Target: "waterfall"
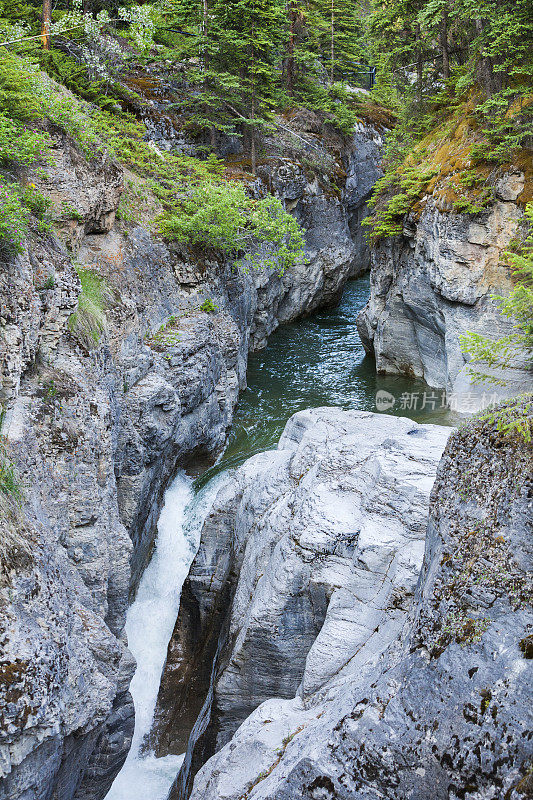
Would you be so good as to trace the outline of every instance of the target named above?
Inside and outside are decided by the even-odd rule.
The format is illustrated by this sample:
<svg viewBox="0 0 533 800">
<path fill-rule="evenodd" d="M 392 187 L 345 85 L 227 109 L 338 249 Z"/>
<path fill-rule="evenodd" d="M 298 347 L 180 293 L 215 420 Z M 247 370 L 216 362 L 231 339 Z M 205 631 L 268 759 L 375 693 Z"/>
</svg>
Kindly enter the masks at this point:
<svg viewBox="0 0 533 800">
<path fill-rule="evenodd" d="M 152 558 L 142 577 L 135 600 L 129 609 L 125 628 L 129 647 L 137 662 L 137 668 L 130 686 L 135 708 L 135 728 L 130 753 L 107 795 L 105 800 L 164 800 L 183 760 L 183 755 L 158 758 L 143 749 L 143 744 L 152 724 L 160 682 L 168 645 L 178 612 L 181 589 L 198 546 L 203 520 L 218 481 L 212 481 L 194 498 L 192 487 L 192 481 L 181 471 L 166 493 L 158 524 L 158 533 Z"/>
</svg>

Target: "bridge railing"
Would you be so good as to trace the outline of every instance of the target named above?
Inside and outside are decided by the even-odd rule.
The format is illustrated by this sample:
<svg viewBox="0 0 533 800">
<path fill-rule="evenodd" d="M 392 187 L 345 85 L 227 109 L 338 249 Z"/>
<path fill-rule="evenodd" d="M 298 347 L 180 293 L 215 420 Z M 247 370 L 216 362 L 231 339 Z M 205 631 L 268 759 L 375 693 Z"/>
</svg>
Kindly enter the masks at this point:
<svg viewBox="0 0 533 800">
<path fill-rule="evenodd" d="M 349 67 L 347 67 L 340 72 L 342 80 L 353 85 L 367 90 L 371 90 L 375 84 L 376 76 L 376 67 L 362 64 L 354 64 Z"/>
</svg>

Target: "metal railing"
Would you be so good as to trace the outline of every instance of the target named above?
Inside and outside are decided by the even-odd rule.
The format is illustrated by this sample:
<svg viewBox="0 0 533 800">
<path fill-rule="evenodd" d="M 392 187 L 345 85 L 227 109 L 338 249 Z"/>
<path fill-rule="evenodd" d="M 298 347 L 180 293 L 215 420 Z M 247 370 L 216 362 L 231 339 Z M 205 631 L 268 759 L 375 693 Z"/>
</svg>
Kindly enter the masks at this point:
<svg viewBox="0 0 533 800">
<path fill-rule="evenodd" d="M 375 84 L 376 76 L 376 67 L 364 64 L 353 64 L 351 68 L 346 68 L 340 73 L 343 80 L 354 85 L 367 90 L 371 90 Z"/>
</svg>

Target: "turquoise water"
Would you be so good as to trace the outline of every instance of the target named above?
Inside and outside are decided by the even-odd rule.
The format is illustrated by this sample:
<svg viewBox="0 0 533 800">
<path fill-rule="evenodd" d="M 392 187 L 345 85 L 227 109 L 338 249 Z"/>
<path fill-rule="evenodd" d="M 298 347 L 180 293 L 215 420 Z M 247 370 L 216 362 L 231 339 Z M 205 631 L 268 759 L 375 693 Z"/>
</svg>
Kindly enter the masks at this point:
<svg viewBox="0 0 533 800">
<path fill-rule="evenodd" d="M 376 392 L 381 391 L 394 396 L 394 405 L 384 413 L 410 417 L 416 421 L 448 425 L 457 424 L 458 417 L 442 406 L 443 396 L 441 390 L 432 390 L 423 382 L 401 377 L 376 375 L 374 358 L 366 356 L 356 328 L 356 318 L 369 297 L 369 277 L 365 276 L 348 283 L 338 307 L 321 311 L 309 317 L 279 328 L 270 338 L 266 348 L 249 356 L 247 376 L 248 387 L 241 393 L 227 447 L 221 460 L 199 479 L 201 486 L 213 475 L 225 468 L 239 464 L 255 453 L 275 447 L 289 417 L 296 412 L 311 407 L 328 406 L 382 412 L 376 406 Z"/>
</svg>

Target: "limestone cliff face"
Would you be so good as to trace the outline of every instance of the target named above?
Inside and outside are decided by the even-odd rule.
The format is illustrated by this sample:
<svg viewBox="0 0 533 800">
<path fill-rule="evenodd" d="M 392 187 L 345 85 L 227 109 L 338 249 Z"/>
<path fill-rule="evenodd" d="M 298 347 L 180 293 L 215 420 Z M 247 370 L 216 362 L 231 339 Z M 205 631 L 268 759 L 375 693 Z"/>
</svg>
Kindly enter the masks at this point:
<svg viewBox="0 0 533 800">
<path fill-rule="evenodd" d="M 354 250 L 346 207 L 322 189 L 300 182 L 307 220 L 323 229 L 323 242 L 309 235 L 309 261 L 281 277 L 269 272 L 246 273 L 213 256 L 186 252 L 155 239 L 146 228 L 114 220 L 125 180 L 121 167 L 104 155 L 87 161 L 72 141 L 54 131 L 55 161 L 38 188 L 74 212 L 57 237 L 32 234 L 22 255 L 2 265 L 0 276 L 0 400 L 8 411 L 3 432 L 25 488 L 23 513 L 1 509 L 11 531 L 2 565 L 0 687 L 3 722 L 0 737 L 0 799 L 9 800 L 25 797 L 94 800 L 103 797 L 126 755 L 133 726 L 133 711 L 127 687 L 134 668 L 123 637 L 124 614 L 150 553 L 163 493 L 177 466 L 212 457 L 223 445 L 240 388 L 244 386 L 248 350 L 263 345 L 269 333 L 280 323 L 335 300 L 353 268 Z M 82 290 L 75 263 L 100 275 L 108 293 L 106 330 L 97 344 L 70 324 Z M 209 296 L 218 307 L 214 313 L 201 312 L 200 305 Z"/>
<path fill-rule="evenodd" d="M 451 434 L 429 497 L 434 471 L 449 432 L 396 419 L 325 409 L 296 415 L 288 424 L 277 452 L 253 457 L 220 489 L 188 586 L 182 620 L 198 605 L 200 621 L 209 618 L 227 571 L 233 584 L 234 598 L 203 716 L 211 712 L 209 732 L 218 746 L 229 740 L 197 773 L 193 786 L 188 769 L 202 743 L 200 721 L 194 731 L 188 758 L 171 796 L 208 800 L 293 800 L 356 800 L 386 798 L 417 800 L 521 798 L 531 793 L 531 688 L 532 453 L 523 439 L 503 436 L 490 418 Z M 218 547 L 216 580 L 208 587 L 211 558 Z M 215 524 L 226 548 L 209 533 Z M 260 704 L 231 735 L 245 714 L 262 700 Z"/>
<path fill-rule="evenodd" d="M 442 211 L 432 199 L 428 198 L 420 217 L 407 216 L 401 237 L 383 240 L 372 248 L 371 296 L 358 321 L 360 335 L 367 351 L 375 355 L 378 372 L 402 374 L 423 378 L 430 386 L 451 389 L 465 364 L 458 337 L 468 331 L 495 336 L 509 333 L 509 323 L 501 317 L 490 296 L 510 289 L 509 270 L 501 264 L 501 257 L 516 233 L 523 213 L 516 201 L 524 188 L 524 175 L 508 174 L 497 183 L 495 203 L 478 216 Z"/>
<path fill-rule="evenodd" d="M 187 756 L 172 797 L 188 797 L 194 774 L 204 761 L 230 740 L 240 724 L 262 703 L 285 703 L 310 718 L 323 710 L 322 702 L 332 701 L 340 687 L 372 675 L 384 652 L 398 638 L 410 609 L 422 560 L 429 494 L 437 465 L 450 430 L 442 427 L 420 426 L 406 419 L 330 409 L 299 412 L 289 421 L 276 451 L 255 456 L 224 480 L 204 525 L 200 547 L 182 592 L 182 599 L 160 695 L 162 745 L 184 747 L 180 738 L 199 712 L 189 743 Z M 193 795 L 197 797 L 225 797 L 217 780 L 202 779 L 212 762 L 215 773 L 223 763 L 225 747 L 198 776 Z M 268 718 L 268 731 L 290 735 L 302 724 L 303 717 L 288 731 L 285 711 Z M 258 758 L 261 745 L 255 755 L 249 750 L 238 770 L 264 771 L 267 751 Z M 249 788 L 241 783 L 235 797 Z"/>
</svg>

